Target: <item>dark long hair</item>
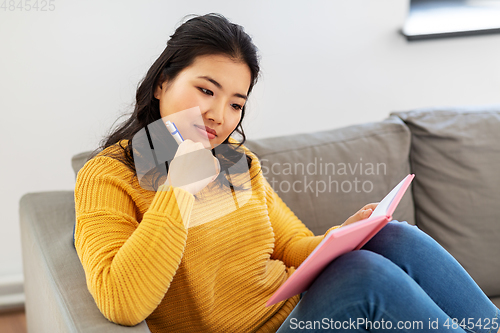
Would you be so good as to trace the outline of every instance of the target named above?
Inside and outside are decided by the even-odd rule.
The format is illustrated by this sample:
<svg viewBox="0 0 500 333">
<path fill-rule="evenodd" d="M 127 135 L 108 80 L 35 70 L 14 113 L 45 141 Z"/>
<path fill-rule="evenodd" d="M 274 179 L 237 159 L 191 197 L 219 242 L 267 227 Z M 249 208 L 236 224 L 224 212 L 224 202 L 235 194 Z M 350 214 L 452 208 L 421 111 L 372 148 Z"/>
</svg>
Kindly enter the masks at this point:
<svg viewBox="0 0 500 333">
<path fill-rule="evenodd" d="M 107 135 L 101 142 L 98 148 L 90 155 L 89 160 L 94 157 L 101 151 L 124 140 L 128 140 L 127 144 L 118 146 L 124 151 L 111 157 L 119 160 L 136 174 L 132 144 L 134 135 L 151 123 L 160 119 L 159 101 L 154 97 L 155 87 L 167 80 L 173 80 L 184 69 L 192 64 L 196 57 L 204 55 L 226 55 L 233 59 L 247 63 L 251 73 L 251 81 L 247 95 L 249 95 L 257 81 L 259 73 L 259 59 L 256 47 L 253 43 L 251 38 L 242 27 L 228 21 L 222 14 L 211 13 L 201 16 L 196 15 L 178 27 L 168 41 L 166 48 L 150 68 L 138 86 L 134 110 L 128 119 Z M 242 109 L 240 121 L 234 131 L 242 137 L 238 144 L 230 144 L 229 137 L 220 145 L 221 149 L 212 149 L 213 155 L 218 157 L 221 165 L 221 170 L 228 170 L 242 155 L 241 145 L 245 142 L 246 138 L 242 125 L 245 113 L 246 104 Z M 244 153 L 249 169 L 252 161 L 250 156 Z"/>
</svg>

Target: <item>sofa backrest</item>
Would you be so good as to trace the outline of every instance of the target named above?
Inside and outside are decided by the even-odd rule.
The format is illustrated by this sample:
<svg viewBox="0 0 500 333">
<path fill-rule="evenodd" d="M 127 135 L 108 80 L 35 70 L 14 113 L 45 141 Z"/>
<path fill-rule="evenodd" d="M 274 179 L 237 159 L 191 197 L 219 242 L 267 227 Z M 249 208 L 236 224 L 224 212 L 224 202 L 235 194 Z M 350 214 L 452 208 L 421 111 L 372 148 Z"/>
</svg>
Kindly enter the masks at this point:
<svg viewBox="0 0 500 333">
<path fill-rule="evenodd" d="M 408 112 L 396 112 L 392 114 L 401 118 L 409 128 L 412 134 L 410 159 L 412 172 L 416 175 L 413 184 L 413 193 L 416 210 L 416 224 L 449 251 L 470 274 L 488 296 L 500 296 L 500 215 L 497 208 L 500 202 L 500 105 L 491 107 L 433 108 L 420 109 Z"/>
</svg>

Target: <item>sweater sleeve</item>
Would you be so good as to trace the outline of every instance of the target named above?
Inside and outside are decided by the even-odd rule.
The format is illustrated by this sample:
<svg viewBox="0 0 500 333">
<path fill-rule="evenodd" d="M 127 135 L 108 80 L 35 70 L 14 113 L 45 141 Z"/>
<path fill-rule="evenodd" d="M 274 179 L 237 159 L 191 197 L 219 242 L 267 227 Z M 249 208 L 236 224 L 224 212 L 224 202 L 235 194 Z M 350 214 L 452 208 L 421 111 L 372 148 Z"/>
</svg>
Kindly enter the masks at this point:
<svg viewBox="0 0 500 333">
<path fill-rule="evenodd" d="M 75 189 L 75 206 L 76 214 L 75 247 L 84 269 L 88 288 L 102 314 L 109 320 L 122 325 L 133 326 L 146 319 L 157 307 L 165 295 L 180 264 L 186 244 L 187 234 L 187 225 L 194 202 L 194 196 L 181 189 L 162 185 L 154 195 L 154 198 L 139 224 L 137 220 L 137 208 L 131 184 L 131 172 L 122 163 L 107 157 L 97 157 L 87 163 L 78 174 Z"/>
<path fill-rule="evenodd" d="M 330 231 L 341 226 L 335 226 L 329 229 L 324 235 L 314 236 L 313 232 L 306 227 L 296 216 L 277 194 L 266 180 L 264 180 L 265 186 L 266 197 L 271 224 L 275 235 L 275 246 L 272 258 L 281 260 L 289 267 L 293 266 L 298 267 L 324 238 Z"/>
</svg>

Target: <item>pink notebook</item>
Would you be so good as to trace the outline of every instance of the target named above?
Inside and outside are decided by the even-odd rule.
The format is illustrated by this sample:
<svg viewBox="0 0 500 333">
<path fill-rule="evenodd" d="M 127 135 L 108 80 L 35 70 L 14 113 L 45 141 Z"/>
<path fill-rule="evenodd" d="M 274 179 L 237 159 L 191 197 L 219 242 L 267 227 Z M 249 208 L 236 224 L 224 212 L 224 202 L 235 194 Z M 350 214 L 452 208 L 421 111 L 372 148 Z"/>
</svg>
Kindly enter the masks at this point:
<svg viewBox="0 0 500 333">
<path fill-rule="evenodd" d="M 409 174 L 380 202 L 369 218 L 331 231 L 278 290 L 273 295 L 267 302 L 265 306 L 270 306 L 307 290 L 315 279 L 329 263 L 339 256 L 353 250 L 358 250 L 365 244 L 392 219 L 392 215 L 414 177 L 414 174 Z"/>
</svg>

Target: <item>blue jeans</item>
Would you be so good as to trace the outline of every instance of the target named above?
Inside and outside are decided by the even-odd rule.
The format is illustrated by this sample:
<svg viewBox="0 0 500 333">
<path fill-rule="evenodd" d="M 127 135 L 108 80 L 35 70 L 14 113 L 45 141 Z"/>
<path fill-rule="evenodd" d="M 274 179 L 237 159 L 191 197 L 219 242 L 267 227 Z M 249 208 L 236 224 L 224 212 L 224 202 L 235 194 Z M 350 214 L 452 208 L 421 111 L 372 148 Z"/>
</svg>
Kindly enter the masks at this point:
<svg viewBox="0 0 500 333">
<path fill-rule="evenodd" d="M 459 263 L 440 245 L 417 227 L 404 222 L 391 221 L 361 249 L 344 254 L 332 262 L 317 278 L 279 329 L 277 333 L 294 332 L 390 332 L 497 332 L 500 324 L 500 310 L 493 304 Z"/>
</svg>

